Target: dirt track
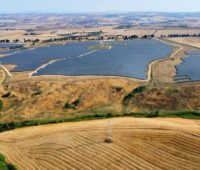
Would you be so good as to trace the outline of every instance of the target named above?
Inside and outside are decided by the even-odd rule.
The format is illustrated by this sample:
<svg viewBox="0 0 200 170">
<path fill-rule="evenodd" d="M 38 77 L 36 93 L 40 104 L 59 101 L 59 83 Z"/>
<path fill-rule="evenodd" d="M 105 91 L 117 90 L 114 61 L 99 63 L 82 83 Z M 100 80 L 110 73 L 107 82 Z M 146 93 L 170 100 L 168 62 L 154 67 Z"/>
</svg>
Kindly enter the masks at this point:
<svg viewBox="0 0 200 170">
<path fill-rule="evenodd" d="M 107 169 L 111 170 L 120 169 L 169 169 L 194 170 L 200 169 L 200 120 L 169 119 L 163 119 L 159 118 L 155 119 L 135 118 L 119 118 L 110 120 L 112 129 L 112 139 L 115 141 L 111 144 L 104 143 L 104 139 L 108 136 L 109 131 L 108 120 L 89 121 L 73 123 L 67 123 L 34 127 L 25 128 L 3 133 L 0 134 L 0 151 L 7 157 L 9 161 L 17 166 L 21 170 L 34 170 L 38 169 L 45 170 L 49 169 L 53 170 L 76 169 Z"/>
</svg>

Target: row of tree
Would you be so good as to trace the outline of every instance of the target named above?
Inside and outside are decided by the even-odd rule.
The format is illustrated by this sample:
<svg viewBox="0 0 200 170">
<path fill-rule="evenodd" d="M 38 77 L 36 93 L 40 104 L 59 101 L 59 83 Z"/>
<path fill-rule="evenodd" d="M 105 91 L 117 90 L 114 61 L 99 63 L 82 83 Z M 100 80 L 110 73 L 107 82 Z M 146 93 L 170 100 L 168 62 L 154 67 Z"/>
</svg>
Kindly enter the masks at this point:
<svg viewBox="0 0 200 170">
<path fill-rule="evenodd" d="M 162 38 L 169 37 L 169 38 L 178 37 L 200 37 L 200 33 L 198 34 L 175 34 L 163 35 L 159 36 Z"/>
<path fill-rule="evenodd" d="M 8 39 L 2 39 L 4 40 L 0 40 L 0 43 L 15 43 L 24 42 L 25 43 L 27 42 L 36 43 L 41 41 L 38 39 L 23 39 L 23 41 L 19 40 L 20 39 L 15 39 L 12 41 Z"/>
<path fill-rule="evenodd" d="M 105 37 L 103 36 L 98 36 L 97 38 L 98 40 L 111 39 L 118 39 L 122 38 L 124 40 L 129 40 L 141 38 L 144 39 L 150 38 L 154 38 L 154 34 L 142 35 L 144 36 L 140 37 L 137 35 L 125 36 L 121 35 Z M 60 41 L 73 40 L 87 40 L 90 38 L 87 36 L 66 36 L 68 37 L 57 38 L 53 38 L 46 40 L 41 41 L 44 43 Z M 162 35 L 159 37 L 163 38 L 170 37 L 168 38 L 177 37 L 200 37 L 200 33 L 198 34 L 176 34 Z M 38 39 L 23 39 L 23 41 L 18 40 L 20 39 L 16 39 L 12 41 L 14 43 L 24 42 L 25 43 L 32 43 L 34 44 L 40 42 L 40 40 Z M 11 41 L 8 39 L 2 39 L 4 40 L 0 40 L 0 43 L 11 43 Z"/>
</svg>

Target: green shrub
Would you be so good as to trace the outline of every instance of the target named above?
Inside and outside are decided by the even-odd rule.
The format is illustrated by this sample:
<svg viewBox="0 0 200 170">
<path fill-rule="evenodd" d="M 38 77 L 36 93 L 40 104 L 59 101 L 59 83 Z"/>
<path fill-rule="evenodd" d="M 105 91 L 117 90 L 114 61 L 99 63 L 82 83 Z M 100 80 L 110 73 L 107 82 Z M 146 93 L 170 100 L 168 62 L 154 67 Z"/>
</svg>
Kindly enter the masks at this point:
<svg viewBox="0 0 200 170">
<path fill-rule="evenodd" d="M 124 97 L 123 102 L 124 105 L 127 105 L 131 99 L 133 97 L 137 94 L 141 93 L 146 90 L 146 86 L 140 86 L 136 88 L 130 93 L 126 96 Z"/>
<path fill-rule="evenodd" d="M 17 168 L 13 165 L 8 163 L 7 166 L 8 170 L 17 170 Z"/>
<path fill-rule="evenodd" d="M 80 103 L 80 99 L 75 100 L 73 103 L 72 101 L 72 106 L 73 104 L 76 108 Z"/>
<path fill-rule="evenodd" d="M 118 94 L 120 92 L 124 89 L 121 87 L 116 87 L 115 89 Z"/>
<path fill-rule="evenodd" d="M 0 162 L 5 162 L 5 157 L 4 156 L 0 154 Z"/>
<path fill-rule="evenodd" d="M 0 170 L 9 170 L 6 165 L 6 163 L 2 162 L 0 162 Z"/>
<path fill-rule="evenodd" d="M 74 102 L 70 103 L 65 103 L 64 108 L 65 109 L 76 109 L 77 107 L 80 103 L 80 99 L 75 100 Z"/>
<path fill-rule="evenodd" d="M 8 164 L 5 160 L 5 158 L 1 153 L 0 155 L 0 170 L 17 170 L 17 168 L 13 165 L 9 163 Z"/>
<path fill-rule="evenodd" d="M 3 102 L 0 98 L 0 111 L 4 110 L 3 109 Z"/>
<path fill-rule="evenodd" d="M 42 93 L 41 90 L 38 90 L 36 91 L 32 94 L 33 96 L 36 95 L 34 96 L 39 95 Z"/>
<path fill-rule="evenodd" d="M 180 91 L 174 88 L 170 88 L 166 90 L 165 93 L 168 94 L 175 94 L 179 92 Z"/>
<path fill-rule="evenodd" d="M 146 117 L 149 118 L 159 117 L 159 112 L 157 110 L 156 112 L 147 114 Z"/>
<path fill-rule="evenodd" d="M 200 113 L 198 112 L 189 111 L 187 112 L 177 112 L 169 114 L 170 115 L 172 115 L 173 117 L 173 115 L 177 117 L 185 118 L 190 119 L 200 119 Z"/>
<path fill-rule="evenodd" d="M 4 94 L 3 93 L 2 98 L 6 98 L 11 96 L 11 94 L 12 93 L 8 92 Z"/>
<path fill-rule="evenodd" d="M 64 108 L 65 109 L 75 109 L 76 108 L 73 104 L 67 103 L 65 103 Z"/>
</svg>

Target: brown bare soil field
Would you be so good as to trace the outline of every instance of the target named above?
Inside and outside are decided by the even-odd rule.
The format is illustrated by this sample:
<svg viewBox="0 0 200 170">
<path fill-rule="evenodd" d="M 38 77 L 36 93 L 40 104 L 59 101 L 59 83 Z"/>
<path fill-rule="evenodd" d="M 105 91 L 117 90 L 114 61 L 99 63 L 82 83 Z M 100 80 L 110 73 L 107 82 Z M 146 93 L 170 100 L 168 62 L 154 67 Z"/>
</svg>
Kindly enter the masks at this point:
<svg viewBox="0 0 200 170">
<path fill-rule="evenodd" d="M 154 119 L 140 118 L 126 118 L 120 118 L 105 120 L 98 120 L 73 123 L 66 123 L 33 127 L 19 129 L 2 133 L 0 135 L 0 152 L 4 154 L 9 162 L 16 165 L 21 170 L 45 170 L 49 169 L 54 170 L 74 170 L 78 169 L 85 170 L 101 170 L 122 170 L 126 169 L 157 170 L 162 169 L 170 170 L 174 169 L 179 170 L 196 170 L 200 169 L 200 120 L 172 119 L 164 119 L 158 118 Z M 105 140 L 111 132 L 113 143 L 105 143 Z M 110 122 L 111 126 L 107 123 Z"/>
</svg>

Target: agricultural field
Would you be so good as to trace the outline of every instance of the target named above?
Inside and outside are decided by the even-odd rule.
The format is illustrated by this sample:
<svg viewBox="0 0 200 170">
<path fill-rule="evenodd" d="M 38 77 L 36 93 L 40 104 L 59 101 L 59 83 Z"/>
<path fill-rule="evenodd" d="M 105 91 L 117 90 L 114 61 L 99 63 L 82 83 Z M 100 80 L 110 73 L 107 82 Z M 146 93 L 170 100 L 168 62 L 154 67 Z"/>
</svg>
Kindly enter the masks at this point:
<svg viewBox="0 0 200 170">
<path fill-rule="evenodd" d="M 185 45 L 192 46 L 198 48 L 200 48 L 200 38 L 194 37 L 186 37 L 188 38 L 184 37 L 186 38 L 182 37 L 178 37 L 180 38 L 171 38 L 167 39 L 173 42 L 180 43 Z"/>
<path fill-rule="evenodd" d="M 79 14 L 75 15 L 65 14 L 22 14 L 17 16 L 10 14 L 6 15 L 0 14 L 0 38 L 1 42 L 0 55 L 0 170 L 25 170 L 133 170 L 200 170 L 200 88 L 199 63 L 200 33 L 200 13 L 192 13 L 187 17 L 187 13 L 127 13 L 125 14 Z M 191 55 L 196 59 L 189 62 Z M 180 65 L 184 66 L 181 73 Z M 192 63 L 189 68 L 186 63 Z"/>
<path fill-rule="evenodd" d="M 0 152 L 4 154 L 9 162 L 13 164 L 21 170 L 44 170 L 49 169 L 53 170 L 90 169 L 111 169 L 109 170 L 116 169 L 120 170 L 125 169 L 164 169 L 169 170 L 173 169 L 190 170 L 198 170 L 200 167 L 200 120 L 189 120 L 177 118 L 156 118 L 152 119 L 140 118 L 129 118 L 119 118 L 103 120 L 97 120 L 72 123 L 64 123 L 58 124 L 24 128 L 6 132 L 0 134 Z M 107 138 L 112 139 L 111 143 L 106 142 Z"/>
</svg>

